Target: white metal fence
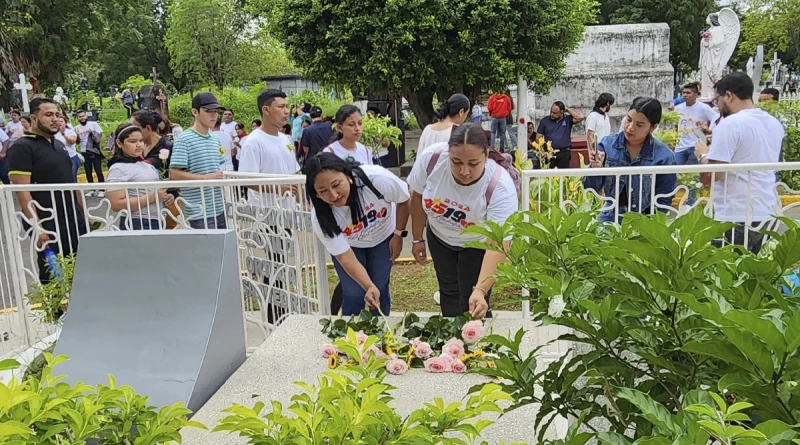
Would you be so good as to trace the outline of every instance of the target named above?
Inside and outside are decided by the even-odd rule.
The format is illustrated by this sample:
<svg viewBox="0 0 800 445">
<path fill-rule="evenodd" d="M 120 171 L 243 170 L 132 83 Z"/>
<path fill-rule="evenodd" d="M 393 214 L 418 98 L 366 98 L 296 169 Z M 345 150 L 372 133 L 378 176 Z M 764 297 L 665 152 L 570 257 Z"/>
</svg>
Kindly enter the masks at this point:
<svg viewBox="0 0 800 445">
<path fill-rule="evenodd" d="M 642 166 L 611 168 L 593 168 L 554 170 L 525 170 L 521 176 L 521 210 L 526 211 L 546 211 L 547 205 L 554 205 L 568 211 L 586 203 L 600 209 L 606 220 L 619 222 L 626 211 L 647 213 L 662 212 L 673 218 L 686 213 L 694 207 L 702 206 L 706 215 L 722 221 L 741 223 L 756 230 L 766 229 L 781 230 L 781 224 L 776 219 L 779 215 L 800 220 L 800 192 L 775 179 L 777 174 L 788 172 L 800 183 L 800 162 L 782 163 L 746 164 L 715 164 L 684 166 Z M 734 240 L 747 246 L 755 232 L 743 230 Z M 675 186 L 667 190 L 660 190 L 658 186 L 663 179 L 675 175 Z M 603 187 L 597 190 L 584 187 L 585 178 L 595 178 L 595 182 L 603 182 Z M 526 301 L 523 305 L 523 316 L 528 317 L 530 313 L 529 305 Z M 636 208 L 636 203 L 646 203 L 646 208 Z"/>
<path fill-rule="evenodd" d="M 311 230 L 310 219 L 311 208 L 305 196 L 305 178 L 299 175 L 285 176 L 231 173 L 222 180 L 157 182 L 151 183 L 114 183 L 0 186 L 0 220 L 2 255 L 0 286 L 0 331 L 8 331 L 8 338 L 0 343 L 0 356 L 8 355 L 51 334 L 57 327 L 42 324 L 37 309 L 29 304 L 27 296 L 39 281 L 43 252 L 48 248 L 58 252 L 70 252 L 77 243 L 77 235 L 82 229 L 104 231 L 130 230 L 145 226 L 169 229 L 215 228 L 216 220 L 202 217 L 222 214 L 219 221 L 237 233 L 248 344 L 250 349 L 258 346 L 283 318 L 295 313 L 329 314 L 330 310 L 325 251 Z M 161 200 L 141 201 L 144 205 L 138 211 L 131 201 L 153 192 L 164 197 L 164 192 L 178 195 L 174 205 L 166 206 Z M 31 192 L 39 201 L 30 203 L 27 214 L 20 206 L 20 192 Z M 102 198 L 93 197 L 91 191 L 102 191 L 107 195 Z M 193 193 L 201 200 L 193 203 L 186 199 Z M 46 244 L 36 242 L 42 234 L 46 235 Z M 73 206 L 84 207 L 82 212 L 72 212 Z M 51 206 L 41 204 L 50 200 Z"/>
</svg>

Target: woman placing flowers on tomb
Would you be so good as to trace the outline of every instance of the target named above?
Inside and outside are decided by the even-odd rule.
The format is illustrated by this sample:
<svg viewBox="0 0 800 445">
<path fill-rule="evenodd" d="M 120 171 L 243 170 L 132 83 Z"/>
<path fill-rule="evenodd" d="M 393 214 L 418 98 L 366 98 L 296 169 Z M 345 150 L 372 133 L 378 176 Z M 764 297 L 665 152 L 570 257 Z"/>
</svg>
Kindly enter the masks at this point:
<svg viewBox="0 0 800 445">
<path fill-rule="evenodd" d="M 413 255 L 419 264 L 427 263 L 426 236 L 438 281 L 440 304 L 443 316 L 454 317 L 469 312 L 475 317 L 491 316 L 489 302 L 497 266 L 505 258 L 502 253 L 467 247 L 467 242 L 484 240 L 483 236 L 463 231 L 467 227 L 489 221 L 501 224 L 518 209 L 518 195 L 511 177 L 504 168 L 488 158 L 488 138 L 479 124 L 469 123 L 454 128 L 448 143 L 434 144 L 418 157 L 408 179 L 412 192 L 411 204 L 413 240 Z"/>
<path fill-rule="evenodd" d="M 358 315 L 364 308 L 366 303 L 371 308 L 379 308 L 383 314 L 388 314 L 391 307 L 389 284 L 392 263 L 401 252 L 409 215 L 409 195 L 407 186 L 394 174 L 380 166 L 360 165 L 352 159 L 342 159 L 331 153 L 323 152 L 307 160 L 303 172 L 306 176 L 306 190 L 314 209 L 312 216 L 312 228 L 333 257 L 335 269 L 343 287 L 342 315 Z"/>
<path fill-rule="evenodd" d="M 600 140 L 596 151 L 590 151 L 591 168 L 675 165 L 674 153 L 664 144 L 651 135 L 661 121 L 662 111 L 662 104 L 656 98 L 640 98 L 635 101 L 627 115 L 624 132 L 610 135 Z M 593 189 L 608 199 L 604 205 L 599 219 L 606 222 L 618 221 L 624 213 L 631 212 L 650 214 L 656 210 L 666 212 L 671 205 L 672 193 L 676 186 L 677 178 L 676 174 L 601 176 L 586 176 L 583 181 L 585 189 Z"/>
</svg>

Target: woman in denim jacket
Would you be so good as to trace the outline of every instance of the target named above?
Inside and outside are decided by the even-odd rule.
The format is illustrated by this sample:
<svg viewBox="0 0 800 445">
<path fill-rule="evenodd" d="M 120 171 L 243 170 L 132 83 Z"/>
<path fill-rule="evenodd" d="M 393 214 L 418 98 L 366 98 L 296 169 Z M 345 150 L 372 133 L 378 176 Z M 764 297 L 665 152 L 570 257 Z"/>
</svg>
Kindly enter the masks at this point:
<svg viewBox="0 0 800 445">
<path fill-rule="evenodd" d="M 675 165 L 674 154 L 666 145 L 652 136 L 652 132 L 657 128 L 662 116 L 662 104 L 655 98 L 637 98 L 628 113 L 624 132 L 607 136 L 599 142 L 596 153 L 590 152 L 591 168 L 666 165 Z M 606 222 L 614 221 L 616 212 L 618 223 L 625 212 L 638 212 L 644 214 L 652 214 L 654 208 L 665 213 L 671 205 L 672 197 L 668 195 L 674 191 L 677 181 L 677 174 L 657 174 L 654 181 L 651 174 L 620 176 L 618 185 L 616 176 L 601 176 L 585 177 L 583 181 L 584 188 L 601 192 L 605 198 L 613 198 L 614 201 L 605 203 L 600 215 L 600 220 Z"/>
</svg>

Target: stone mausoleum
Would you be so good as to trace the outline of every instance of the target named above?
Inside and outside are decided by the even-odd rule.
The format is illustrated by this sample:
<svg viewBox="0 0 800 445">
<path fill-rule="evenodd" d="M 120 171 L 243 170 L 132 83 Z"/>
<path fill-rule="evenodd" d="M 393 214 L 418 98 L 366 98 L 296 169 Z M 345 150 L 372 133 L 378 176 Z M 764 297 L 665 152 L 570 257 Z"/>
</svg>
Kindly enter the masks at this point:
<svg viewBox="0 0 800 445">
<path fill-rule="evenodd" d="M 528 95 L 529 116 L 536 121 L 548 114 L 553 101 L 560 100 L 570 107 L 579 109 L 588 115 L 600 93 L 608 92 L 614 95 L 616 102 L 611 112 L 612 126 L 615 130 L 634 98 L 638 96 L 652 96 L 666 103 L 672 98 L 674 87 L 674 69 L 669 61 L 670 45 L 670 29 L 666 23 L 638 24 L 594 26 L 587 27 L 583 43 L 567 58 L 565 76 L 545 95 Z"/>
</svg>

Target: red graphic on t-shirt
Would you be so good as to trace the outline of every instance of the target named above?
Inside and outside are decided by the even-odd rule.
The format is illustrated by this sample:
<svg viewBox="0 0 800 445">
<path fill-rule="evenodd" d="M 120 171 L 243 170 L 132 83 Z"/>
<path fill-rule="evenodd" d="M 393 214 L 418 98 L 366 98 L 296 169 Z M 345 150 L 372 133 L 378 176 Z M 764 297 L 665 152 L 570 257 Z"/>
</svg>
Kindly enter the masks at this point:
<svg viewBox="0 0 800 445">
<path fill-rule="evenodd" d="M 433 199 L 424 199 L 425 208 L 439 219 L 458 224 L 464 228 L 474 225 L 476 224 L 467 220 L 467 214 L 470 210 L 469 206 L 451 200 L 447 198 L 443 200 L 439 198 Z"/>
<path fill-rule="evenodd" d="M 374 203 L 372 203 L 364 209 L 364 215 L 357 224 L 351 224 L 343 230 L 345 236 L 352 239 L 355 235 L 356 238 L 362 238 L 365 236 L 368 229 L 377 225 L 381 219 L 386 218 L 388 212 L 388 208 L 384 207 L 376 211 Z M 362 232 L 364 236 L 359 236 Z"/>
</svg>

